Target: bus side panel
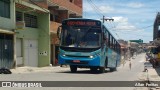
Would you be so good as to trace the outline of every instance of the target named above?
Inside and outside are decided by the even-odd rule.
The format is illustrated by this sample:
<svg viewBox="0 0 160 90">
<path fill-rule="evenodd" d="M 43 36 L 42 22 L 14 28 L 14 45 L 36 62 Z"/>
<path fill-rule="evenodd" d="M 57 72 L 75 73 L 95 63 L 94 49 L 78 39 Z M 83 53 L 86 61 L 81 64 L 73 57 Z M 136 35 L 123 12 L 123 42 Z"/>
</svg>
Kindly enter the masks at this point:
<svg viewBox="0 0 160 90">
<path fill-rule="evenodd" d="M 118 53 L 117 55 L 117 67 L 120 66 L 120 59 L 121 57 Z"/>
<path fill-rule="evenodd" d="M 106 67 L 116 67 L 116 66 L 117 62 L 116 64 L 117 59 L 117 55 L 112 49 L 108 48 L 108 66 Z"/>
</svg>

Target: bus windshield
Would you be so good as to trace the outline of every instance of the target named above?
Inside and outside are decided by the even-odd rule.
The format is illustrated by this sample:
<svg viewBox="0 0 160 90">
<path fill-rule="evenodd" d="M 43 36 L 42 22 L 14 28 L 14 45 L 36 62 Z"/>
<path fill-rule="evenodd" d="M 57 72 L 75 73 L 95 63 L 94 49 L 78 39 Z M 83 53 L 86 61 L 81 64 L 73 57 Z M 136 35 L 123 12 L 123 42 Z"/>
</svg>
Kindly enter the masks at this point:
<svg viewBox="0 0 160 90">
<path fill-rule="evenodd" d="M 95 48 L 100 47 L 101 43 L 101 28 L 97 26 L 65 26 L 65 24 L 62 28 L 62 33 L 61 46 L 69 47 L 88 48 Z"/>
</svg>

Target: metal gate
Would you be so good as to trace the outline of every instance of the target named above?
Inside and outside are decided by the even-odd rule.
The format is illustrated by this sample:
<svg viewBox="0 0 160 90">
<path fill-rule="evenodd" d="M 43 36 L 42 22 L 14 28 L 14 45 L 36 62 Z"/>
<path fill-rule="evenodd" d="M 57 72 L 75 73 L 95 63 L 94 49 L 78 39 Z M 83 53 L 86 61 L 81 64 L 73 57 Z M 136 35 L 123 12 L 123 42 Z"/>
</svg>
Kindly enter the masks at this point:
<svg viewBox="0 0 160 90">
<path fill-rule="evenodd" d="M 14 44 L 13 46 L 13 35 L 12 34 L 8 34 L 0 33 L 0 69 L 2 67 L 13 68 L 13 57 L 14 53 L 13 48 Z"/>
</svg>

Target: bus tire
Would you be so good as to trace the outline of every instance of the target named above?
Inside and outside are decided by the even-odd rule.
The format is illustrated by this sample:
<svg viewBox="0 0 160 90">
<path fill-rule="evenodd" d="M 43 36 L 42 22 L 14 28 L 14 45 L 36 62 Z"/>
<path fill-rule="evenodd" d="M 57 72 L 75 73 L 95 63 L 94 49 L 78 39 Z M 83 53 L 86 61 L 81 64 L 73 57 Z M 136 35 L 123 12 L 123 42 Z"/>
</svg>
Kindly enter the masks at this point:
<svg viewBox="0 0 160 90">
<path fill-rule="evenodd" d="M 105 73 L 105 67 L 99 67 L 100 74 L 101 73 Z"/>
<path fill-rule="evenodd" d="M 90 71 L 92 72 L 96 72 L 98 68 L 99 67 L 90 67 Z"/>
<path fill-rule="evenodd" d="M 110 68 L 110 72 L 117 71 L 117 68 L 115 66 L 114 68 Z"/>
<path fill-rule="evenodd" d="M 78 72 L 77 71 L 77 66 L 74 65 L 70 65 L 70 69 L 72 73 Z"/>
</svg>

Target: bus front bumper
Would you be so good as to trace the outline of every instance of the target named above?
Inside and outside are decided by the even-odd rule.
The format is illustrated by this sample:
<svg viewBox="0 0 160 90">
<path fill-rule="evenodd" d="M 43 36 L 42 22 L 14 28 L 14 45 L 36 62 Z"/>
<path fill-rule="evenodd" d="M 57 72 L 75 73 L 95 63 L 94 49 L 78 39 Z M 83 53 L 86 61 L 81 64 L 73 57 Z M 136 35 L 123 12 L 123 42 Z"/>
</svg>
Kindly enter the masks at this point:
<svg viewBox="0 0 160 90">
<path fill-rule="evenodd" d="M 84 66 L 100 66 L 100 57 L 98 56 L 96 56 L 92 58 L 88 57 L 87 58 L 75 57 L 77 58 L 73 57 L 68 57 L 59 55 L 59 58 L 58 63 L 61 64 L 71 65 Z"/>
</svg>

